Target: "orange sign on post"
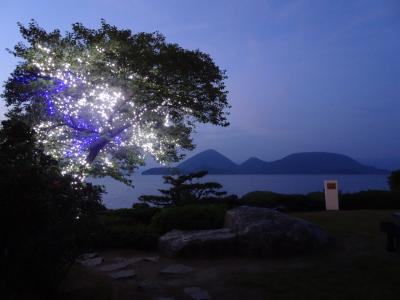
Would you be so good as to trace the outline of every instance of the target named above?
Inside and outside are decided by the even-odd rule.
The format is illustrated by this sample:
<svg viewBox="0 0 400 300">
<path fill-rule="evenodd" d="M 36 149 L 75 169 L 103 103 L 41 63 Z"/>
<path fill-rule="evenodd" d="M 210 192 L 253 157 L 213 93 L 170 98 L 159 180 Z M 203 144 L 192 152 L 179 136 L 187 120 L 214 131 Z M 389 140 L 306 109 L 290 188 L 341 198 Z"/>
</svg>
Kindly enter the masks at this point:
<svg viewBox="0 0 400 300">
<path fill-rule="evenodd" d="M 327 185 L 327 189 L 331 189 L 335 190 L 336 188 L 336 183 L 334 182 L 328 182 Z"/>
</svg>

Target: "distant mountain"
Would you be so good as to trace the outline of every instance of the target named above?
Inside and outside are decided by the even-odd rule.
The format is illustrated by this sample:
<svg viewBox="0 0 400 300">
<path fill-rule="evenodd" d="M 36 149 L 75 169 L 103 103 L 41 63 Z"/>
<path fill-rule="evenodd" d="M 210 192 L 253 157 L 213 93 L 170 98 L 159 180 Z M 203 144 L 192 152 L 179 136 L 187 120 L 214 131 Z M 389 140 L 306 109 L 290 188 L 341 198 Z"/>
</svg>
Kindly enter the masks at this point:
<svg viewBox="0 0 400 300">
<path fill-rule="evenodd" d="M 214 150 L 210 149 L 197 154 L 180 163 L 177 167 L 173 168 L 164 167 L 153 168 L 143 171 L 141 175 L 167 175 L 181 173 L 189 173 L 203 170 L 207 170 L 211 174 L 236 174 L 238 169 L 238 165 L 237 165 L 225 156 Z"/>
<path fill-rule="evenodd" d="M 364 165 L 349 157 L 341 154 L 321 152 L 308 152 L 304 153 L 298 153 L 287 156 L 281 159 L 269 163 L 264 170 L 267 174 L 383 174 L 388 173 L 388 171 Z"/>
<path fill-rule="evenodd" d="M 178 169 L 183 170 L 188 173 L 197 171 L 202 170 L 208 170 L 210 174 L 228 174 L 237 173 L 238 166 L 228 158 L 218 152 L 214 150 L 206 150 L 186 160 L 177 166 Z"/>
<path fill-rule="evenodd" d="M 182 173 L 183 172 L 179 169 L 177 168 L 159 167 L 155 167 L 157 168 L 151 168 L 142 172 L 142 175 L 173 175 Z"/>
<path fill-rule="evenodd" d="M 250 158 L 241 164 L 237 165 L 225 156 L 214 150 L 206 150 L 184 161 L 174 168 L 154 168 L 144 171 L 142 175 L 162 175 L 184 173 L 189 173 L 202 170 L 206 170 L 211 174 L 387 174 L 389 171 L 369 166 L 366 166 L 347 156 L 335 153 L 319 152 L 314 152 L 296 153 L 275 161 L 267 162 L 254 157 Z"/>
<path fill-rule="evenodd" d="M 251 157 L 239 166 L 240 172 L 240 173 L 245 174 L 262 174 L 267 170 L 268 166 L 271 163 L 263 161 L 260 159 L 255 157 Z"/>
</svg>

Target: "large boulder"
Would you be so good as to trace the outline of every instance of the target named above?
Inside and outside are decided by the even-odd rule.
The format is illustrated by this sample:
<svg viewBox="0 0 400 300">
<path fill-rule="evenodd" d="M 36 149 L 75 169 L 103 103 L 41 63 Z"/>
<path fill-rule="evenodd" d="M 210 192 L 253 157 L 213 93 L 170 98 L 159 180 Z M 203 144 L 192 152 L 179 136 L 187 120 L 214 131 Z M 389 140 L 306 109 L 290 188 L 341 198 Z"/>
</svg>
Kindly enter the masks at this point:
<svg viewBox="0 0 400 300">
<path fill-rule="evenodd" d="M 234 254 L 258 257 L 286 255 L 294 255 L 308 253 L 328 246 L 332 240 L 329 234 L 319 226 L 312 223 L 271 209 L 255 207 L 242 206 L 228 211 L 225 218 L 225 228 L 213 230 L 185 231 L 174 230 L 163 235 L 159 240 L 159 249 L 161 253 L 167 256 L 213 256 L 230 255 Z"/>
<path fill-rule="evenodd" d="M 187 231 L 173 230 L 160 237 L 159 242 L 159 249 L 161 253 L 167 256 L 214 256 L 227 254 L 236 240 L 236 234 L 230 231 L 230 229 L 225 228 L 221 229 L 211 230 Z"/>
<path fill-rule="evenodd" d="M 225 226 L 237 234 L 239 243 L 237 247 L 240 253 L 255 256 L 293 255 L 310 252 L 328 246 L 332 241 L 330 235 L 323 229 L 317 225 L 299 218 L 294 217 L 271 209 L 245 206 L 242 206 L 228 211 L 225 218 Z"/>
</svg>

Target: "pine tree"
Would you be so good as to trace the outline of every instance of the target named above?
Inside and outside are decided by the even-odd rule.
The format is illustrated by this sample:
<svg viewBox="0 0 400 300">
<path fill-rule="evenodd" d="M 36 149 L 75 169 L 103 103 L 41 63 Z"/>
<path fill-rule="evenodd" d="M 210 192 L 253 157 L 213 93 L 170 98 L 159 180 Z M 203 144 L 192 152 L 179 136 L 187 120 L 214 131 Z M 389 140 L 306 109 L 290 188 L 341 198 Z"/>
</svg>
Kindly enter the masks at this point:
<svg viewBox="0 0 400 300">
<path fill-rule="evenodd" d="M 165 184 L 170 184 L 171 188 L 167 190 L 163 188 L 159 190 L 162 195 L 143 195 L 139 197 L 139 200 L 146 203 L 150 203 L 157 206 L 178 206 L 193 203 L 197 203 L 206 201 L 222 199 L 226 195 L 226 191 L 217 191 L 222 188 L 221 184 L 214 182 L 201 182 L 198 180 L 209 174 L 206 170 L 178 176 L 163 176 Z"/>
</svg>

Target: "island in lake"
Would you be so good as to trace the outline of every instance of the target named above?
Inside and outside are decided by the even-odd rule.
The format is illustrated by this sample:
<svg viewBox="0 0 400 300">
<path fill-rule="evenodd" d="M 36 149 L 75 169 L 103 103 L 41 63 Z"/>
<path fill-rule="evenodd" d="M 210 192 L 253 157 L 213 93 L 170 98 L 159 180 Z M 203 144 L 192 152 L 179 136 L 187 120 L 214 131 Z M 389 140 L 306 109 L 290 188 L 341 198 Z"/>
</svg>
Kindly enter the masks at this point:
<svg viewBox="0 0 400 300">
<path fill-rule="evenodd" d="M 255 157 L 250 158 L 241 164 L 237 164 L 217 151 L 210 149 L 197 154 L 187 159 L 175 167 L 161 167 L 153 168 L 143 171 L 141 175 L 169 175 L 190 173 L 202 170 L 207 170 L 209 174 L 386 174 L 390 172 L 386 170 L 364 165 L 352 158 L 345 155 L 325 152 L 305 152 L 292 154 L 278 160 L 267 162 Z"/>
</svg>

